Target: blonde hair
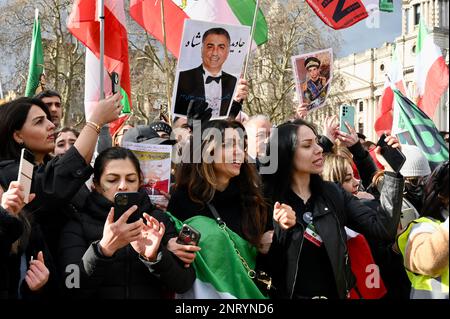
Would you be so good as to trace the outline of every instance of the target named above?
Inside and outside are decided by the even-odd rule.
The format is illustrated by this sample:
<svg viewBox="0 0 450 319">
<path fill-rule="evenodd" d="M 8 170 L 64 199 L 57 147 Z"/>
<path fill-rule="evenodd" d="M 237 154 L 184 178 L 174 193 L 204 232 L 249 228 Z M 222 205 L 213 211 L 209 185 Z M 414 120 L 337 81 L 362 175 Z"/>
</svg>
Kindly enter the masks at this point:
<svg viewBox="0 0 450 319">
<path fill-rule="evenodd" d="M 325 156 L 324 161 L 324 166 L 322 174 L 322 178 L 327 181 L 338 182 L 342 184 L 344 183 L 347 173 L 347 165 L 352 163 L 348 158 L 338 154 L 330 153 Z"/>
</svg>

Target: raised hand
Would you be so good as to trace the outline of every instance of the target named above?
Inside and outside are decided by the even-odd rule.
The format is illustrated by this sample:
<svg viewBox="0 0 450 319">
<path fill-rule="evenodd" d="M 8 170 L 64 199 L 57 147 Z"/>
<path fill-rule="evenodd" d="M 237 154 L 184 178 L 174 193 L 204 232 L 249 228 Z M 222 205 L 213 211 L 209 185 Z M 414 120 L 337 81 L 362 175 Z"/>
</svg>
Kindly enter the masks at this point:
<svg viewBox="0 0 450 319">
<path fill-rule="evenodd" d="M 159 222 L 154 218 L 145 213 L 143 215 L 147 223 L 148 224 L 144 225 L 140 235 L 137 239 L 130 243 L 134 250 L 145 259 L 149 261 L 156 261 L 157 256 L 161 240 L 165 232 L 165 228 L 164 224 Z"/>
<path fill-rule="evenodd" d="M 141 232 L 144 227 L 144 222 L 140 219 L 133 223 L 127 224 L 127 220 L 132 213 L 137 210 L 137 206 L 135 204 L 129 209 L 114 223 L 114 208 L 111 209 L 108 215 L 104 226 L 102 239 L 100 240 L 99 245 L 103 254 L 108 257 L 112 256 L 116 251 L 124 247 L 128 244 L 139 239 L 141 236 Z"/>
<path fill-rule="evenodd" d="M 354 145 L 359 142 L 359 138 L 355 129 L 346 122 L 344 123 L 350 133 L 346 133 L 341 131 L 337 131 L 337 137 L 346 147 L 350 147 Z"/>
<path fill-rule="evenodd" d="M 337 117 L 338 116 L 334 115 L 332 116 L 328 116 L 325 120 L 323 126 L 323 135 L 327 137 L 332 143 L 335 143 L 336 139 L 338 136 L 338 124 Z"/>
<path fill-rule="evenodd" d="M 308 103 L 303 103 L 296 107 L 296 113 L 294 117 L 297 119 L 305 119 L 307 117 L 308 113 L 308 107 L 307 109 Z"/>
<path fill-rule="evenodd" d="M 240 103 L 241 102 L 246 99 L 247 99 L 249 92 L 249 88 L 248 81 L 244 79 L 240 78 L 242 79 L 239 79 L 236 90 L 236 93 L 233 100 Z"/>
<path fill-rule="evenodd" d="M 117 119 L 121 113 L 122 107 L 121 102 L 122 96 L 119 92 L 113 95 L 100 101 L 92 107 L 91 112 L 88 116 L 87 120 L 95 123 L 99 125 L 100 127 Z"/>
<path fill-rule="evenodd" d="M 387 171 L 394 172 L 394 171 L 387 161 L 385 159 L 381 153 L 381 147 L 377 146 L 374 151 L 377 159 L 380 164 L 384 167 L 386 172 Z M 388 135 L 388 133 L 385 133 L 386 137 L 384 141 L 391 147 L 394 148 L 401 150 L 401 145 L 397 138 L 394 136 Z"/>
<path fill-rule="evenodd" d="M 25 205 L 24 200 L 23 186 L 18 183 L 18 181 L 14 181 L 10 183 L 8 190 L 1 195 L 1 205 L 5 210 L 14 215 L 18 215 L 19 213 Z M 31 202 L 35 198 L 35 194 L 30 194 L 28 201 Z"/>
<path fill-rule="evenodd" d="M 25 280 L 28 286 L 31 291 L 37 291 L 43 287 L 47 282 L 49 278 L 50 273 L 48 269 L 45 265 L 42 251 L 39 251 L 36 259 L 30 261 L 30 267 L 26 273 Z"/>
<path fill-rule="evenodd" d="M 168 250 L 170 251 L 178 257 L 181 261 L 185 263 L 185 267 L 189 267 L 191 263 L 195 260 L 196 254 L 196 252 L 200 251 L 201 249 L 200 247 L 192 245 L 183 245 L 176 242 L 176 238 L 171 238 L 168 243 L 167 246 Z"/>
<path fill-rule="evenodd" d="M 273 217 L 274 220 L 279 224 L 281 228 L 286 230 L 292 227 L 296 224 L 296 215 L 294 211 L 290 206 L 285 204 L 281 204 L 277 201 L 274 206 Z"/>
</svg>

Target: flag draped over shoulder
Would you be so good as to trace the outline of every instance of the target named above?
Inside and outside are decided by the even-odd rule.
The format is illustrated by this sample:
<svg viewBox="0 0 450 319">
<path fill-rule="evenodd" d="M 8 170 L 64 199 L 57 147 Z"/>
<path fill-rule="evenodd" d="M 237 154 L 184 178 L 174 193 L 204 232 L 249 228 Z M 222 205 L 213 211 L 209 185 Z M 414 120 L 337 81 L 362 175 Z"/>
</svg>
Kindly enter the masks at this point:
<svg viewBox="0 0 450 319">
<path fill-rule="evenodd" d="M 326 1 L 320 0 L 305 0 L 308 4 L 322 21 L 330 27 L 337 30 L 349 27 L 358 22 L 368 17 L 368 14 L 364 5 L 361 0 L 330 0 Z"/>
<path fill-rule="evenodd" d="M 44 57 L 42 43 L 40 25 L 38 14 L 38 10 L 36 8 L 35 18 L 33 27 L 33 31 L 31 47 L 30 54 L 29 69 L 27 83 L 25 92 L 25 96 L 30 97 L 34 96 L 40 84 L 41 75 L 43 75 L 44 69 Z"/>
<path fill-rule="evenodd" d="M 104 65 L 105 69 L 108 73 L 105 72 L 105 94 L 111 93 L 111 81 L 108 74 L 115 72 L 119 74 L 120 84 L 120 90 L 123 97 L 122 102 L 122 113 L 130 113 L 131 109 L 131 89 L 128 50 L 128 43 L 124 5 L 123 0 L 104 0 L 104 25 L 105 31 L 104 40 L 105 44 L 104 49 Z M 100 23 L 98 20 L 98 9 L 96 0 L 76 0 L 73 5 L 68 24 L 69 31 L 80 41 L 86 46 L 86 67 L 85 90 L 85 113 L 89 114 L 91 105 L 99 100 L 100 92 L 99 80 L 100 38 Z M 110 131 L 112 135 L 127 117 L 122 117 L 115 122 L 110 124 Z"/>
<path fill-rule="evenodd" d="M 399 132 L 392 132 L 395 134 L 400 133 L 398 135 L 401 143 L 417 145 L 423 152 L 430 163 L 430 166 L 435 167 L 440 163 L 449 159 L 449 152 L 445 142 L 431 119 L 411 101 L 402 94 L 398 90 L 394 90 L 395 103 L 396 113 L 398 110 L 398 128 Z"/>
<path fill-rule="evenodd" d="M 393 123 L 393 116 L 394 94 L 391 87 L 393 85 L 404 95 L 406 95 L 406 91 L 403 76 L 403 67 L 400 61 L 399 56 L 398 48 L 395 48 L 393 55 L 389 72 L 387 76 L 383 92 L 379 102 L 377 118 L 374 125 L 375 130 L 379 136 L 385 131 L 391 131 Z"/>
<path fill-rule="evenodd" d="M 185 19 L 193 19 L 226 24 L 238 24 L 251 26 L 256 6 L 255 0 L 164 0 L 164 6 L 165 24 L 167 49 L 178 59 Z M 161 5 L 161 0 L 148 1 L 142 0 L 131 0 L 130 5 L 130 16 L 149 33 L 162 43 L 164 42 L 162 28 Z M 257 45 L 263 44 L 268 38 L 268 27 L 264 16 L 261 10 L 258 10 L 254 38 Z"/>
<path fill-rule="evenodd" d="M 254 269 L 256 261 L 257 249 L 227 227 L 227 233 L 221 229 L 214 219 L 205 216 L 197 215 L 183 222 L 190 225 L 201 233 L 201 238 L 199 244 L 201 251 L 197 252 L 193 265 L 195 269 L 197 277 L 192 288 L 187 292 L 176 297 L 180 299 L 258 299 L 265 298 L 248 274 L 242 262 L 239 258 L 234 248 L 233 241 L 240 253 L 251 269 Z M 184 224 L 169 213 L 168 213 L 175 224 L 176 228 L 179 232 Z"/>
<path fill-rule="evenodd" d="M 449 70 L 442 55 L 441 50 L 434 42 L 432 37 L 428 33 L 424 20 L 420 19 L 419 28 L 416 50 L 416 59 L 415 70 L 416 84 L 418 92 L 418 98 L 417 105 L 431 118 L 433 118 L 435 111 L 438 106 L 441 97 L 447 88 L 449 83 Z"/>
</svg>

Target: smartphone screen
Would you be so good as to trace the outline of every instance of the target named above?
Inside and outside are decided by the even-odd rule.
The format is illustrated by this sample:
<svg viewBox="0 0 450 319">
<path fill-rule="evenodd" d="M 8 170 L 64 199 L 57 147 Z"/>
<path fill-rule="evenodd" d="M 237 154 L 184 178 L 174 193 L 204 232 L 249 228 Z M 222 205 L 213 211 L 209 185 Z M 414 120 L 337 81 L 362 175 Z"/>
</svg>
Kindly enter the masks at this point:
<svg viewBox="0 0 450 319">
<path fill-rule="evenodd" d="M 193 228 L 192 226 L 185 224 L 184 224 L 182 228 L 176 241 L 177 243 L 185 245 L 193 245 L 197 246 L 199 242 L 201 235 L 201 233 Z"/>
<path fill-rule="evenodd" d="M 406 158 L 403 153 L 399 150 L 390 146 L 384 141 L 387 135 L 383 134 L 382 134 L 377 144 L 377 145 L 381 147 L 381 154 L 392 168 L 394 171 L 398 173 L 401 169 L 403 165 L 406 160 Z"/>
<path fill-rule="evenodd" d="M 346 121 L 350 126 L 354 128 L 355 122 L 354 118 L 355 114 L 355 109 L 353 106 L 347 105 L 341 105 L 340 107 L 340 111 L 339 115 L 340 125 L 339 130 L 346 133 L 350 133 L 347 128 L 345 124 Z"/>
<path fill-rule="evenodd" d="M 34 156 L 31 152 L 24 148 L 22 148 L 20 162 L 19 166 L 18 181 L 23 187 L 24 197 L 24 203 L 28 204 L 28 201 L 30 193 L 33 173 L 34 165 Z"/>
<path fill-rule="evenodd" d="M 140 219 L 141 215 L 139 212 L 139 205 L 141 201 L 141 194 L 138 192 L 117 192 L 114 197 L 114 220 L 116 221 L 130 208 L 134 205 L 138 205 L 138 209 L 132 214 L 128 217 L 127 223 L 132 223 Z"/>
</svg>

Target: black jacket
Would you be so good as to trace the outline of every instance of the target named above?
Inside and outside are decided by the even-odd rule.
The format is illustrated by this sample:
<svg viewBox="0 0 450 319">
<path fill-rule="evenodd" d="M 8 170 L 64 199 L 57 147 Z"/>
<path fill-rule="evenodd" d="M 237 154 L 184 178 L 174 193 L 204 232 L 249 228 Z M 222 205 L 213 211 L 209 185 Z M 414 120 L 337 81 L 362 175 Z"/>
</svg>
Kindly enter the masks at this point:
<svg viewBox="0 0 450 319">
<path fill-rule="evenodd" d="M 13 216 L 9 215 L 9 213 L 0 206 L 0 299 L 8 298 L 9 281 L 8 260 L 10 253 L 11 249 L 11 245 L 21 236 L 23 230 L 23 226 L 20 220 Z"/>
<path fill-rule="evenodd" d="M 331 265 L 335 279 L 339 298 L 344 299 L 355 284 L 355 279 L 351 271 L 346 242 L 345 225 L 369 238 L 376 238 L 386 240 L 392 240 L 395 236 L 400 216 L 403 185 L 403 178 L 387 174 L 381 198 L 381 205 L 378 211 L 373 210 L 363 204 L 340 186 L 334 183 L 321 181 L 321 191 L 316 194 L 313 212 L 313 223 L 325 246 Z M 286 231 L 281 229 L 278 224 L 274 224 L 274 236 L 272 245 L 267 258 L 261 268 L 265 267 L 273 275 L 273 282 L 276 289 L 273 297 L 280 298 L 292 298 L 297 276 L 298 262 L 302 247 L 304 227 L 299 221 L 302 217 L 303 212 L 296 212 L 298 221 L 296 226 Z"/>
<path fill-rule="evenodd" d="M 203 65 L 198 66 L 200 67 L 180 72 L 179 76 L 174 113 L 187 115 L 187 110 L 190 100 L 196 100 L 205 101 L 205 90 L 203 74 Z M 222 71 L 221 83 L 222 85 L 222 99 L 220 111 L 220 116 L 227 116 L 227 110 L 231 103 L 233 97 L 233 93 L 237 82 L 237 78 L 227 73 Z"/>
<path fill-rule="evenodd" d="M 33 218 L 40 226 L 47 244 L 52 254 L 56 254 L 60 233 L 64 225 L 70 217 L 68 205 L 73 196 L 81 189 L 87 179 L 88 180 L 92 172 L 91 166 L 87 164 L 76 148 L 72 147 L 61 157 L 58 156 L 52 159 L 45 164 L 36 166 L 34 168 L 31 192 L 36 194 L 36 198 L 24 207 L 24 211 L 31 214 Z M 4 190 L 8 189 L 10 182 L 17 180 L 19 165 L 19 159 L 14 160 L 8 160 L 0 162 L 0 185 Z"/>
<path fill-rule="evenodd" d="M 57 296 L 58 286 L 58 278 L 52 256 L 49 251 L 40 228 L 38 224 L 33 222 L 31 217 L 28 217 L 31 227 L 28 243 L 25 247 L 19 248 L 18 253 L 11 253 L 11 245 L 15 240 L 9 243 L 7 252 L 2 250 L 0 276 L 1 283 L 0 292 L 0 299 L 15 299 L 19 298 L 19 290 L 21 299 L 52 299 Z M 19 283 L 21 275 L 20 270 L 22 254 L 24 256 L 28 270 L 30 260 L 32 256 L 35 260 L 39 251 L 43 252 L 45 265 L 50 273 L 47 283 L 37 292 L 32 292 L 29 288 L 25 280 Z M 22 220 L 20 222 L 20 229 L 24 228 Z M 4 238 L 0 238 L 0 243 L 3 239 Z M 4 243 L 2 243 L 3 250 Z"/>
<path fill-rule="evenodd" d="M 163 290 L 163 284 L 168 290 L 182 293 L 190 289 L 195 279 L 195 272 L 193 267 L 185 268 L 180 260 L 169 252 L 165 247 L 169 239 L 178 235 L 168 216 L 160 211 L 154 211 L 151 215 L 164 223 L 166 230 L 161 244 L 157 264 L 147 263 L 142 260 L 130 245 L 119 250 L 110 258 L 103 256 L 99 251 L 97 245 L 102 236 L 105 221 L 110 209 L 113 204 L 97 192 L 92 192 L 88 198 L 83 211 L 78 214 L 78 220 L 72 220 L 66 226 L 61 237 L 59 255 L 61 268 L 66 271 L 64 282 L 70 281 L 74 273 L 73 267 L 77 265 L 80 275 L 80 287 L 69 289 L 68 292 L 71 296 L 80 298 L 115 299 L 145 299 L 162 298 Z M 142 197 L 142 203 L 139 207 L 140 211 L 149 213 L 153 210 L 147 195 Z"/>
</svg>

